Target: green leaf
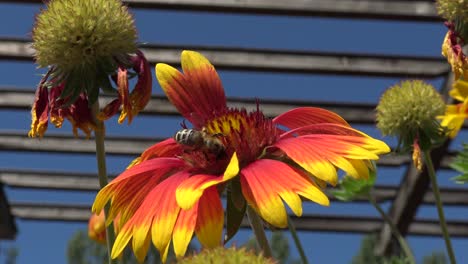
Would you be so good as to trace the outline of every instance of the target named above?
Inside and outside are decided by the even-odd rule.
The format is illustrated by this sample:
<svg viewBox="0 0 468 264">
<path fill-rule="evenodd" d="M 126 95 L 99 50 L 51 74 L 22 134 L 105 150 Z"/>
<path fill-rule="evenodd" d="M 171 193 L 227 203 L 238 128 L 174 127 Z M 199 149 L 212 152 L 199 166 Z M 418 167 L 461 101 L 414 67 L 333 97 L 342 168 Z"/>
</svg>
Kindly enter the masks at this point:
<svg viewBox="0 0 468 264">
<path fill-rule="evenodd" d="M 455 177 L 454 177 L 450 179 L 454 181 L 458 184 L 463 184 L 468 182 L 468 144 L 463 143 L 463 150 L 460 152 L 458 154 L 454 160 L 450 165 L 450 167 L 457 171 L 461 173 L 461 174 Z"/>
<path fill-rule="evenodd" d="M 451 180 L 455 181 L 455 183 L 459 184 L 463 184 L 468 183 L 468 173 L 460 175 L 459 175 L 455 177 L 452 177 Z"/>
<path fill-rule="evenodd" d="M 245 214 L 246 208 L 246 203 L 244 199 L 241 208 L 239 201 L 235 201 L 237 196 L 233 194 L 237 193 L 237 190 L 231 190 L 237 187 L 235 183 L 237 181 L 232 181 L 230 185 L 231 189 L 227 191 L 227 196 L 226 219 L 226 233 L 224 243 L 226 243 L 236 234 L 239 229 Z"/>
<path fill-rule="evenodd" d="M 373 187 L 375 183 L 376 175 L 376 170 L 369 170 L 369 179 L 356 179 L 352 177 L 347 175 L 340 180 L 338 189 L 331 191 L 332 195 L 338 199 L 344 201 L 350 201 L 354 200 L 359 197 L 368 196 L 370 191 Z"/>
<path fill-rule="evenodd" d="M 87 86 L 87 91 L 86 91 L 88 98 L 88 102 L 89 106 L 92 106 L 98 99 L 99 93 L 99 89 L 95 82 L 93 81 L 94 82 L 90 82 L 90 86 Z"/>
</svg>

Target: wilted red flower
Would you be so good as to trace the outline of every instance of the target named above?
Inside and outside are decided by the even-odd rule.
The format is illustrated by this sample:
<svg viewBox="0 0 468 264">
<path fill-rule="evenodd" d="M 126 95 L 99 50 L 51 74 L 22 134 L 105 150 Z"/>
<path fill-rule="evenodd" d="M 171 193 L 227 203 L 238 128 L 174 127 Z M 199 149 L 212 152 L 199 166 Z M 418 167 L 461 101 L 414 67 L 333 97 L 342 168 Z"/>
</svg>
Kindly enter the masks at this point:
<svg viewBox="0 0 468 264">
<path fill-rule="evenodd" d="M 92 117 L 88 96 L 85 92 L 80 92 L 77 97 L 72 95 L 64 97 L 63 93 L 66 85 L 65 81 L 59 81 L 58 79 L 52 78 L 54 70 L 52 66 L 47 73 L 42 79 L 36 91 L 35 100 L 33 104 L 31 113 L 32 117 L 31 129 L 28 134 L 31 137 L 42 137 L 47 129 L 49 119 L 57 127 L 61 127 L 65 118 L 72 124 L 74 136 L 78 136 L 78 129 L 82 130 L 88 138 L 95 129 L 95 122 Z M 130 57 L 133 69 L 138 76 L 138 80 L 133 90 L 129 94 L 128 81 L 128 70 L 123 66 L 119 66 L 116 80 L 117 86 L 118 98 L 107 104 L 99 114 L 98 118 L 105 120 L 116 114 L 122 105 L 122 110 L 119 119 L 120 124 L 128 117 L 129 124 L 135 115 L 144 108 L 150 99 L 152 85 L 151 72 L 148 63 L 142 52 L 138 51 L 135 55 Z"/>
<path fill-rule="evenodd" d="M 92 214 L 88 222 L 88 234 L 89 238 L 99 243 L 104 244 L 106 243 L 106 233 L 105 216 L 104 211 L 102 211 L 98 214 Z M 114 218 L 114 229 L 116 234 L 118 234 L 120 220 L 119 222 L 119 217 Z"/>
<path fill-rule="evenodd" d="M 105 220 L 104 211 L 100 211 L 102 212 L 98 214 L 92 214 L 89 220 L 88 225 L 88 234 L 89 238 L 99 243 L 104 244 L 106 243 L 106 231 Z"/>
<path fill-rule="evenodd" d="M 386 144 L 352 128 L 339 116 L 327 110 L 311 107 L 296 108 L 273 119 L 266 118 L 260 110 L 248 112 L 244 109 L 229 108 L 226 104 L 226 98 L 219 78 L 214 68 L 207 59 L 197 52 L 183 51 L 181 61 L 183 73 L 166 64 L 157 64 L 156 76 L 165 93 L 181 114 L 193 124 L 193 129 L 178 133 L 178 142 L 171 138 L 163 141 L 149 148 L 125 171 L 99 192 L 93 206 L 93 212 L 100 212 L 110 199 L 111 203 L 108 224 L 117 213 L 121 213 L 122 228 L 113 246 L 112 257 L 116 258 L 131 240 L 136 257 L 142 261 L 146 255 L 151 240 L 165 260 L 171 240 L 177 257 L 183 256 L 194 232 L 204 247 L 215 247 L 221 243 L 224 218 L 224 212 L 220 197 L 221 192 L 226 189 L 237 196 L 237 204 L 246 202 L 269 224 L 279 227 L 287 227 L 287 215 L 283 200 L 297 216 L 302 214 L 301 196 L 322 205 L 329 205 L 329 200 L 322 190 L 328 183 L 335 185 L 338 179 L 337 168 L 342 169 L 355 178 L 367 178 L 372 167 L 370 160 L 378 160 L 378 154 L 389 152 L 389 148 Z"/>
<path fill-rule="evenodd" d="M 462 76 L 464 80 L 468 80 L 468 58 L 463 52 L 462 46 L 466 44 L 459 34 L 455 30 L 455 25 L 451 22 L 445 22 L 446 26 L 448 27 L 448 31 L 445 37 L 444 41 L 442 45 L 442 55 L 447 58 L 447 60 L 452 67 L 453 72 L 456 80 L 457 80 Z"/>
</svg>

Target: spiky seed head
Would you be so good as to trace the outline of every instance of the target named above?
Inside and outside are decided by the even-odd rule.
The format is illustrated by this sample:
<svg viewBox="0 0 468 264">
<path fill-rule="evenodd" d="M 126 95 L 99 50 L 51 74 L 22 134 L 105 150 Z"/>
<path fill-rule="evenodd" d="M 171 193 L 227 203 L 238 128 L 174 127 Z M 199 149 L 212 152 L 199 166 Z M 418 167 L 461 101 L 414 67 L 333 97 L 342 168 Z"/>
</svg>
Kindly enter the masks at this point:
<svg viewBox="0 0 468 264">
<path fill-rule="evenodd" d="M 425 149 L 427 140 L 438 140 L 442 132 L 440 126 L 436 120 L 436 116 L 444 113 L 445 105 L 441 96 L 431 85 L 419 80 L 408 80 L 395 85 L 391 87 L 383 94 L 377 107 L 377 126 L 383 135 L 395 136 L 399 138 L 403 147 L 408 147 L 412 145 L 416 137 L 423 143 L 422 149 Z"/>
<path fill-rule="evenodd" d="M 137 35 L 133 19 L 124 5 L 118 0 L 53 0 L 48 3 L 46 8 L 37 16 L 35 25 L 32 33 L 33 37 L 33 46 L 36 51 L 35 57 L 39 67 L 53 66 L 57 67 L 59 71 L 65 74 L 70 72 L 77 67 L 83 68 L 88 66 L 93 67 L 101 61 L 108 61 L 136 51 L 136 43 Z"/>
<path fill-rule="evenodd" d="M 185 264 L 200 264 L 211 263 L 234 264 L 242 264 L 246 263 L 257 264 L 273 264 L 276 262 L 261 255 L 256 255 L 252 252 L 248 252 L 243 248 L 233 248 L 235 247 L 228 248 L 218 247 L 216 248 L 204 250 L 198 254 L 180 260 L 176 263 Z"/>
<path fill-rule="evenodd" d="M 464 24 L 468 24 L 468 0 L 437 0 L 436 4 L 437 10 L 439 15 L 445 19 L 453 22 L 458 20 L 459 21 L 463 21 Z"/>
</svg>

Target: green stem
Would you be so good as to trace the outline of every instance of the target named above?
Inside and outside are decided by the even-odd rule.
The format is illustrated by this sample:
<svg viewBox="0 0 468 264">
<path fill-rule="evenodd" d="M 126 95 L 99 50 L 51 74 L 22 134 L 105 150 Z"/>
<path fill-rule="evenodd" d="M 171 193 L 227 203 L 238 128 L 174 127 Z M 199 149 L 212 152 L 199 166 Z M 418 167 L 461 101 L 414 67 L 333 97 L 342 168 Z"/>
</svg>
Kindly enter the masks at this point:
<svg viewBox="0 0 468 264">
<path fill-rule="evenodd" d="M 297 234 L 297 232 L 293 223 L 291 219 L 288 214 L 288 227 L 290 231 L 296 246 L 298 250 L 303 264 L 308 264 L 308 260 L 305 254 L 304 250 Z"/>
<path fill-rule="evenodd" d="M 416 264 L 415 258 L 410 248 L 405 239 L 401 234 L 398 229 L 387 214 L 384 211 L 380 206 L 373 195 L 371 193 L 368 197 L 368 198 L 370 202 L 376 209 L 384 220 L 389 224 L 391 231 L 395 237 L 398 241 L 405 254 L 412 264 Z"/>
<path fill-rule="evenodd" d="M 94 132 L 95 136 L 96 154 L 98 173 L 99 184 L 101 189 L 107 185 L 108 181 L 106 165 L 105 152 L 104 140 L 105 134 L 105 127 L 103 122 L 97 118 L 99 111 L 99 104 L 97 100 L 96 102 L 92 107 L 92 112 L 96 128 Z M 111 257 L 112 247 L 115 239 L 114 228 L 112 223 L 106 227 L 106 236 L 108 255 L 108 264 L 117 263 Z M 105 218 L 107 218 L 110 206 L 108 202 L 104 209 L 105 214 Z"/>
<path fill-rule="evenodd" d="M 441 200 L 440 193 L 434 168 L 430 154 L 430 151 L 424 151 L 424 156 L 425 162 L 431 182 L 432 187 L 437 209 L 441 227 L 446 246 L 450 261 L 451 264 L 456 264 L 456 261 L 453 249 L 449 235 L 445 218 L 444 214 L 443 207 Z"/>
<path fill-rule="evenodd" d="M 260 218 L 254 210 L 249 206 L 247 206 L 247 214 L 252 228 L 256 237 L 256 238 L 258 245 L 263 252 L 263 255 L 267 258 L 272 258 L 272 252 L 267 239 L 263 226 L 262 222 Z"/>
</svg>

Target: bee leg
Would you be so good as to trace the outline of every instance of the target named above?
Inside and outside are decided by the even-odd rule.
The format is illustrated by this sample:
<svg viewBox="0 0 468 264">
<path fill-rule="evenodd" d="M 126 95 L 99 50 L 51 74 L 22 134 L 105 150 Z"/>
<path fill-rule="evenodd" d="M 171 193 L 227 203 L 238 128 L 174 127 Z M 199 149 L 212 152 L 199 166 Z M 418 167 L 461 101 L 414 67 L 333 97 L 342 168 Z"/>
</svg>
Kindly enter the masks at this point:
<svg viewBox="0 0 468 264">
<path fill-rule="evenodd" d="M 204 156 L 206 160 L 209 160 L 209 158 L 208 154 L 204 151 L 203 152 Z"/>
<path fill-rule="evenodd" d="M 216 160 L 220 160 L 227 157 L 227 155 L 225 151 L 223 150 L 221 151 L 219 151 L 216 156 Z"/>
</svg>

